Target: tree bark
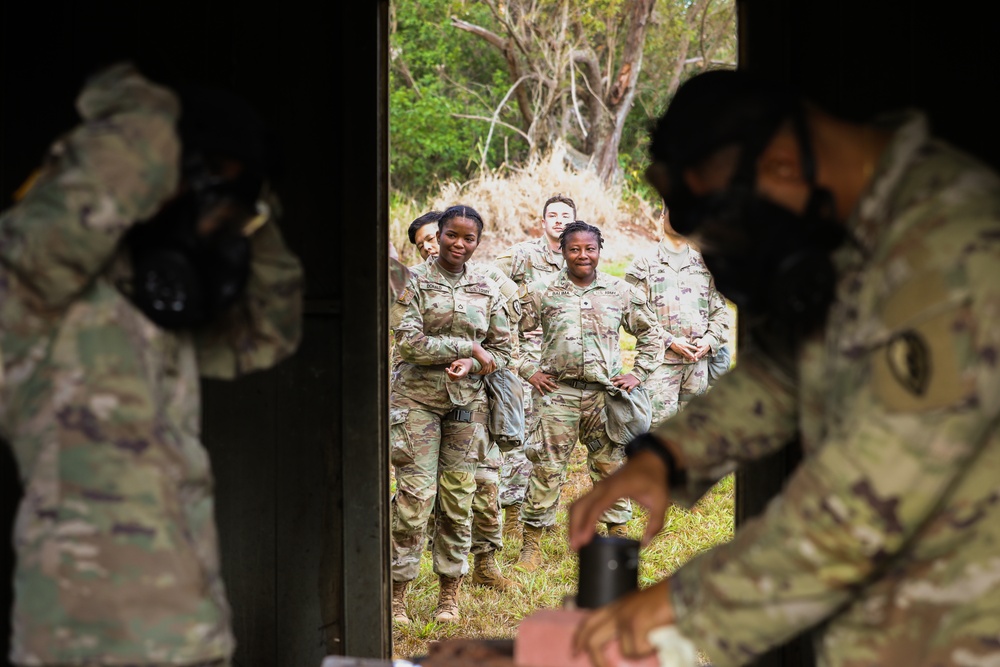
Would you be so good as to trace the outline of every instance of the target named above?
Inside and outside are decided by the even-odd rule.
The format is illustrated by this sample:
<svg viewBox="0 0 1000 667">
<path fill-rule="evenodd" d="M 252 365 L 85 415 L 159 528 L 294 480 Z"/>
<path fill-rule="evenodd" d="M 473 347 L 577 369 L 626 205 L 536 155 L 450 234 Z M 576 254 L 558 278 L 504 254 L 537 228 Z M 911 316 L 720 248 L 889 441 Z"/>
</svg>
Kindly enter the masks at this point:
<svg viewBox="0 0 1000 667">
<path fill-rule="evenodd" d="M 591 150 L 598 175 L 606 186 L 612 184 L 619 175 L 618 151 L 625 120 L 632 106 L 636 85 L 641 69 L 646 30 L 656 0 L 632 0 L 628 4 L 629 19 L 621 65 L 614 81 L 608 83 L 608 90 L 598 112 L 596 122 L 592 124 L 588 145 Z"/>
</svg>

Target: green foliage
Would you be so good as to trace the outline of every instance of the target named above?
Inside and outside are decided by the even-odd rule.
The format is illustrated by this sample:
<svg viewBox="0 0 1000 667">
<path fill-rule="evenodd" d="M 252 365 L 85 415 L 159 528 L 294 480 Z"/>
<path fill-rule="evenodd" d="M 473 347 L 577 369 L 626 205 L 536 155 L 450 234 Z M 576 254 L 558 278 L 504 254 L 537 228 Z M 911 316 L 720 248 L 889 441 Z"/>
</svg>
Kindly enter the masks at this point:
<svg viewBox="0 0 1000 667">
<path fill-rule="evenodd" d="M 480 147 L 489 129 L 490 122 L 460 117 L 455 115 L 491 117 L 509 85 L 505 63 L 496 50 L 452 27 L 448 21 L 452 15 L 473 22 L 488 21 L 488 10 L 480 3 L 457 2 L 453 0 L 393 0 L 390 42 L 390 170 L 393 188 L 415 197 L 430 194 L 444 180 L 466 181 L 480 166 Z M 494 129 L 491 149 L 486 162 L 489 167 L 499 166 L 508 156 L 516 161 L 524 157 L 526 146 L 516 133 L 497 125 Z M 512 120 L 509 108 L 499 119 Z"/>
</svg>

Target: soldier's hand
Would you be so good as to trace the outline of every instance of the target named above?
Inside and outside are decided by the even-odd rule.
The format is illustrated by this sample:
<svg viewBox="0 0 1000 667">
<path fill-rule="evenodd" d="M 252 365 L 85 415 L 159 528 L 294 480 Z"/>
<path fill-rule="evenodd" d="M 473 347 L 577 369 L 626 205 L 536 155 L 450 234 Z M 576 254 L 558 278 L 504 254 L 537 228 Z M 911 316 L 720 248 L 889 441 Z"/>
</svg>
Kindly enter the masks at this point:
<svg viewBox="0 0 1000 667">
<path fill-rule="evenodd" d="M 612 384 L 620 389 L 622 389 L 629 393 L 641 384 L 639 380 L 635 376 L 630 373 L 621 375 L 615 377 L 611 379 Z"/>
<path fill-rule="evenodd" d="M 704 342 L 704 339 L 700 339 L 695 342 L 695 359 L 699 360 L 711 351 L 711 345 Z"/>
<path fill-rule="evenodd" d="M 679 337 L 674 339 L 669 348 L 675 352 L 693 361 L 697 360 L 695 354 L 697 350 L 697 347 L 683 338 Z"/>
<path fill-rule="evenodd" d="M 628 497 L 648 510 L 647 524 L 641 542 L 644 547 L 663 527 L 665 514 L 669 505 L 669 490 L 667 484 L 667 468 L 662 459 L 651 451 L 639 451 L 629 458 L 627 462 L 612 475 L 597 482 L 590 491 L 574 502 L 569 508 L 569 536 L 571 549 L 577 551 L 592 539 L 596 525 L 601 516 L 620 499 Z"/>
<path fill-rule="evenodd" d="M 652 654 L 655 649 L 648 639 L 649 632 L 655 628 L 674 624 L 676 620 L 670 597 L 668 579 L 651 586 L 631 593 L 610 604 L 596 610 L 583 619 L 574 634 L 573 649 L 575 655 L 586 653 L 590 655 L 593 664 L 602 667 L 605 663 L 603 647 L 610 641 L 617 638 L 622 656 L 628 658 L 636 658 Z"/>
<path fill-rule="evenodd" d="M 446 370 L 446 373 L 451 380 L 457 380 L 467 376 L 471 372 L 473 365 L 473 360 L 470 358 L 463 358 L 454 361 Z"/>
<path fill-rule="evenodd" d="M 487 350 L 478 342 L 474 342 L 473 351 L 473 358 L 481 365 L 480 373 L 484 375 L 495 372 L 497 368 L 495 361 L 491 353 Z"/>
<path fill-rule="evenodd" d="M 545 395 L 550 392 L 558 389 L 558 385 L 555 376 L 539 371 L 531 376 L 528 381 L 540 394 Z"/>
</svg>

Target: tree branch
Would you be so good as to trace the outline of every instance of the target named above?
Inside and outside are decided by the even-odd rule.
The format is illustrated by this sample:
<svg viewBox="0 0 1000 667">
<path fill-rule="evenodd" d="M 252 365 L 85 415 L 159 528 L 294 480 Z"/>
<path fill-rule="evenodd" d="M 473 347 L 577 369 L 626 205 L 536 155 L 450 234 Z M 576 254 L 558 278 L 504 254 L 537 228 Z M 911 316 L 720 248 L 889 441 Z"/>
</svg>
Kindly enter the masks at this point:
<svg viewBox="0 0 1000 667">
<path fill-rule="evenodd" d="M 513 131 L 524 138 L 532 149 L 534 146 L 534 142 L 529 135 L 519 128 L 500 120 L 495 120 L 491 117 L 454 113 L 450 113 L 452 117 L 465 119 L 480 120 L 488 122 L 494 122 L 499 125 Z"/>
</svg>

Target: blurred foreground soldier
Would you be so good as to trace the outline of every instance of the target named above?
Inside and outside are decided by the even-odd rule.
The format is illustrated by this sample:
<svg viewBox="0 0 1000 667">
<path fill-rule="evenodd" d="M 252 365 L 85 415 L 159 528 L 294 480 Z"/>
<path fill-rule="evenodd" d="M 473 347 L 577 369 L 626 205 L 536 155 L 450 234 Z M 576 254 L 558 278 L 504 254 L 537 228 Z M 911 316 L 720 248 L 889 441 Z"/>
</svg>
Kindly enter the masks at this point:
<svg viewBox="0 0 1000 667">
<path fill-rule="evenodd" d="M 147 80 L 130 65 L 120 63 L 90 78 L 77 101 L 83 124 L 54 143 L 37 177 L 19 192 L 20 200 L 0 218 L 0 344 L 5 381 L 0 386 L 0 434 L 13 448 L 25 490 L 16 521 L 12 662 L 18 665 L 227 665 L 234 649 L 229 610 L 220 573 L 209 458 L 200 441 L 199 376 L 229 379 L 273 365 L 297 348 L 301 324 L 302 271 L 261 202 L 266 171 L 260 127 L 254 113 L 220 92 L 193 90 L 181 97 Z"/>
<path fill-rule="evenodd" d="M 705 393 L 709 386 L 709 365 L 727 335 L 727 303 L 715 288 L 713 279 L 698 250 L 672 228 L 668 211 L 664 208 L 661 219 L 664 235 L 655 252 L 636 257 L 625 271 L 625 279 L 645 293 L 666 336 L 664 362 L 650 375 L 645 384 L 652 400 L 652 424 L 658 424 L 672 417 L 694 397 Z"/>
<path fill-rule="evenodd" d="M 649 629 L 672 625 L 719 667 L 746 663 L 799 633 L 811 632 L 820 665 L 1000 665 L 1000 505 L 998 501 L 1000 381 L 1000 178 L 984 165 L 929 134 L 926 117 L 913 111 L 867 124 L 846 123 L 782 90 L 738 72 L 710 72 L 687 81 L 652 134 L 650 179 L 670 205 L 674 228 L 696 239 L 721 291 L 738 305 L 744 339 L 738 367 L 659 430 L 630 444 L 628 464 L 571 508 L 571 543 L 578 548 L 590 538 L 593 517 L 619 497 L 631 497 L 651 510 L 647 539 L 660 527 L 670 496 L 685 503 L 742 462 L 767 455 L 799 435 L 806 457 L 764 514 L 743 524 L 732 541 L 701 554 L 667 579 L 596 613 L 578 629 L 577 647 L 591 651 L 615 635 L 631 655 L 650 651 Z"/>
<path fill-rule="evenodd" d="M 576 220 L 576 206 L 572 198 L 558 194 L 548 198 L 543 206 L 541 221 L 542 234 L 540 238 L 515 244 L 497 257 L 495 265 L 519 287 L 553 279 L 565 265 L 560 247 L 560 235 L 566 226 Z M 503 535 L 509 538 L 518 537 L 521 531 L 520 513 L 532 465 L 521 448 L 505 452 L 501 478 L 500 502 L 505 511 Z M 525 331 L 517 328 L 518 356 L 537 364 L 539 360 L 542 330 Z M 523 388 L 525 424 L 528 429 L 534 420 L 532 412 L 531 385 L 525 382 Z"/>
<path fill-rule="evenodd" d="M 609 416 L 611 405 L 613 394 L 632 393 L 662 361 L 662 333 L 644 294 L 624 281 L 597 270 L 603 239 L 599 228 L 577 220 L 564 228 L 561 240 L 566 267 L 550 282 L 538 282 L 522 287 L 523 327 L 543 329 L 539 363 L 524 358 L 519 365 L 519 375 L 531 384 L 536 421 L 527 439 L 526 452 L 533 463 L 521 512 L 523 544 L 516 569 L 531 573 L 542 564 L 541 533 L 555 524 L 557 507 L 572 451 L 579 441 L 587 447 L 587 463 L 593 483 L 614 473 L 624 460 L 623 444 L 629 439 L 615 440 Z M 631 517 L 631 504 L 621 499 L 597 517 L 606 524 L 609 535 L 626 538 L 626 524 Z M 621 328 L 637 338 L 635 367 L 624 374 L 619 344 Z M 642 432 L 649 427 L 650 405 L 646 402 Z"/>
</svg>

